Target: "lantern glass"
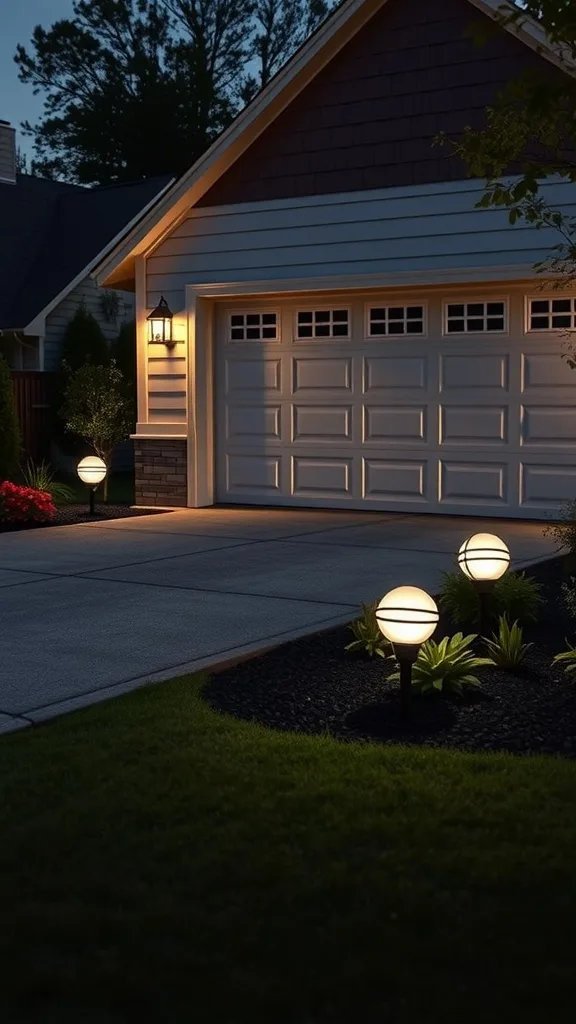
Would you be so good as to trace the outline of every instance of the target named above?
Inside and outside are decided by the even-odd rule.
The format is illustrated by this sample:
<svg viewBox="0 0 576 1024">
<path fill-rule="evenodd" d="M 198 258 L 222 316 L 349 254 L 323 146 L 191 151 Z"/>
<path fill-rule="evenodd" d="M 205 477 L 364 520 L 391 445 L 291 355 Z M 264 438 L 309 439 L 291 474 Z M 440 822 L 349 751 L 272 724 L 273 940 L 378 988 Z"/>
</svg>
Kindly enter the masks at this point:
<svg viewBox="0 0 576 1024">
<path fill-rule="evenodd" d="M 172 325 L 173 315 L 164 297 L 162 296 L 158 305 L 149 315 L 147 318 L 149 325 L 149 342 L 156 343 L 172 345 Z"/>
<path fill-rule="evenodd" d="M 405 645 L 420 645 L 431 637 L 439 621 L 438 607 L 432 597 L 422 589 L 410 586 L 402 586 L 391 591 L 384 596 L 377 608 L 376 615 L 380 630 L 386 638 L 394 644 Z"/>
<path fill-rule="evenodd" d="M 87 456 L 79 462 L 77 469 L 78 475 L 82 482 L 92 487 L 97 487 L 106 476 L 107 470 L 105 462 L 100 458 L 96 456 Z"/>
<path fill-rule="evenodd" d="M 461 546 L 458 556 L 458 564 L 466 576 L 475 581 L 496 581 L 502 577 L 509 568 L 511 559 L 509 550 L 505 542 L 498 536 L 486 533 L 479 533 L 468 538 Z"/>
</svg>

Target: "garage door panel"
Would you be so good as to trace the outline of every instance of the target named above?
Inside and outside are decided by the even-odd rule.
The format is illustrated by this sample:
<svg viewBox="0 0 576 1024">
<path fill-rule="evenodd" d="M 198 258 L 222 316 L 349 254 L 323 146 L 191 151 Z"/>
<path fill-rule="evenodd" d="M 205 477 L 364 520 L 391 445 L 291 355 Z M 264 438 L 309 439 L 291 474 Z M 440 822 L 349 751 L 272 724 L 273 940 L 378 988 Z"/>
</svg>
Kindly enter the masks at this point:
<svg viewBox="0 0 576 1024">
<path fill-rule="evenodd" d="M 565 389 L 573 395 L 575 382 L 574 372 L 562 358 L 558 351 L 552 352 L 523 352 L 521 360 L 521 386 L 524 393 L 533 391 L 537 393 L 545 389 L 551 389 L 557 394 L 559 389 Z"/>
<path fill-rule="evenodd" d="M 250 496 L 267 495 L 271 497 L 279 497 L 281 493 L 281 466 L 282 456 L 269 454 L 242 454 L 229 453 L 226 458 L 226 487 L 230 496 Z"/>
<path fill-rule="evenodd" d="M 509 443 L 508 414 L 508 407 L 502 405 L 492 406 L 463 404 L 465 405 L 442 405 L 440 418 L 441 430 L 440 442 L 445 446 L 505 446 Z"/>
<path fill-rule="evenodd" d="M 315 358 L 302 356 L 304 357 L 293 359 L 292 376 L 292 389 L 294 394 L 313 391 L 324 393 L 337 392 L 351 393 L 352 389 L 352 358 L 340 357 Z"/>
<path fill-rule="evenodd" d="M 479 355 L 469 354 L 440 354 L 440 388 L 442 392 L 460 391 L 463 389 L 475 391 L 489 389 L 497 391 L 505 391 L 509 390 L 510 370 L 510 360 L 507 354 L 484 351 Z"/>
<path fill-rule="evenodd" d="M 363 498 L 368 501 L 387 502 L 405 501 L 425 504 L 428 500 L 427 483 L 429 477 L 427 461 L 419 459 L 367 457 L 363 458 Z"/>
<path fill-rule="evenodd" d="M 280 358 L 261 358 L 254 356 L 250 358 L 242 359 L 237 357 L 225 360 L 225 393 L 229 396 L 241 396 L 246 397 L 250 394 L 266 392 L 280 394 L 282 389 L 282 366 Z"/>
<path fill-rule="evenodd" d="M 272 441 L 282 441 L 281 416 L 282 409 L 280 405 L 236 405 L 228 404 L 226 411 L 226 439 L 232 443 L 256 443 L 260 440 L 267 442 Z"/>
<path fill-rule="evenodd" d="M 340 498 L 346 501 L 352 497 L 353 471 L 353 458 L 294 455 L 292 459 L 292 494 L 297 497 L 309 497 L 313 499 Z"/>
<path fill-rule="evenodd" d="M 525 460 L 520 464 L 520 506 L 528 509 L 532 508 L 547 511 L 558 509 L 563 503 L 574 500 L 576 493 L 576 465 L 563 463 L 559 460 L 555 463 L 544 464 Z"/>
<path fill-rule="evenodd" d="M 522 409 L 522 427 L 521 442 L 524 447 L 529 447 L 576 448 L 576 408 L 572 406 L 532 406 L 524 405 Z"/>
<path fill-rule="evenodd" d="M 428 358 L 420 356 L 379 355 L 367 356 L 363 359 L 363 387 L 364 393 L 371 396 L 374 392 L 389 391 L 394 392 L 400 389 L 421 391 L 427 389 L 428 373 Z"/>
<path fill-rule="evenodd" d="M 466 460 L 461 461 L 441 459 L 439 479 L 440 485 L 440 502 L 479 506 L 503 505 L 508 503 L 509 471 L 509 463 L 485 461 L 473 462 Z"/>
<path fill-rule="evenodd" d="M 292 440 L 296 442 L 313 443 L 324 442 L 329 444 L 342 443 L 353 443 L 353 408 L 348 405 L 294 405 L 292 409 Z"/>
<path fill-rule="evenodd" d="M 363 438 L 364 442 L 384 445 L 411 444 L 421 445 L 427 442 L 427 407 L 423 405 L 402 406 L 366 405 L 363 411 Z"/>
</svg>

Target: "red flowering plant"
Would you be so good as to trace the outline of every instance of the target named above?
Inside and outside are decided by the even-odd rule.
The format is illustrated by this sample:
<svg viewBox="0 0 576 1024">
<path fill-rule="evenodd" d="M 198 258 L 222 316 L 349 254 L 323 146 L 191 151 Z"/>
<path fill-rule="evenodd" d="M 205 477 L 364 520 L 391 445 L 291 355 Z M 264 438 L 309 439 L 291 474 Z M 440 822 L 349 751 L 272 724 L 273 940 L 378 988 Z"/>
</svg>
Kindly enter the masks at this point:
<svg viewBox="0 0 576 1024">
<path fill-rule="evenodd" d="M 0 521 L 12 523 L 33 522 L 45 522 L 53 518 L 56 513 L 56 508 L 49 493 L 28 487 L 17 485 L 9 481 L 4 481 L 0 486 Z"/>
</svg>

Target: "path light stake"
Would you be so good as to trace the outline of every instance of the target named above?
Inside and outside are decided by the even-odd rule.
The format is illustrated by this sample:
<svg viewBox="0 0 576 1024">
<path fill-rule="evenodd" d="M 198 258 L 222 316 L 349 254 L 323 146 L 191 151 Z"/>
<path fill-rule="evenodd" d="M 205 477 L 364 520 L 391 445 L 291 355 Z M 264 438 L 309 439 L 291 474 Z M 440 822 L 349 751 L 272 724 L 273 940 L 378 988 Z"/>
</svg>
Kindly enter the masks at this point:
<svg viewBox="0 0 576 1024">
<path fill-rule="evenodd" d="M 480 607 L 480 630 L 483 636 L 487 633 L 490 623 L 490 616 L 494 584 L 506 573 L 509 568 L 511 559 L 509 550 L 505 542 L 498 536 L 486 533 L 479 533 L 468 538 L 462 545 L 458 554 L 458 563 L 460 568 L 474 583 L 479 597 Z"/>
<path fill-rule="evenodd" d="M 97 456 L 88 456 L 80 461 L 77 468 L 78 476 L 89 488 L 89 513 L 92 517 L 95 513 L 94 500 L 95 502 L 95 493 L 98 486 L 104 479 L 107 472 L 107 468 L 105 462 Z"/>
<path fill-rule="evenodd" d="M 376 611 L 376 617 L 380 631 L 393 645 L 400 668 L 400 693 L 402 714 L 407 715 L 410 709 L 412 680 L 412 666 L 416 662 L 420 648 L 433 634 L 439 621 L 438 607 L 432 597 L 426 591 L 410 586 L 402 586 L 391 591 L 382 598 Z"/>
</svg>

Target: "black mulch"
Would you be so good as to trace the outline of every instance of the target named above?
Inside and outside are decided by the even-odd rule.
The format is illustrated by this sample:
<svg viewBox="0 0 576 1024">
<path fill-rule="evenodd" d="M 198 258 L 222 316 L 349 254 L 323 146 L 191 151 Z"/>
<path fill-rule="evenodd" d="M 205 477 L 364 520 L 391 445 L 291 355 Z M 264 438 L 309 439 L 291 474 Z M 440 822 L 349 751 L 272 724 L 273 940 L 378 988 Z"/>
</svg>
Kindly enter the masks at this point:
<svg viewBox="0 0 576 1024">
<path fill-rule="evenodd" d="M 397 686 L 385 683 L 386 676 L 393 670 L 389 662 L 344 652 L 352 637 L 347 627 L 341 627 L 285 644 L 265 654 L 214 675 L 206 684 L 205 697 L 214 708 L 277 729 L 313 734 L 329 734 L 340 739 L 414 744 L 479 751 L 550 754 L 576 757 L 576 678 L 567 677 L 561 669 L 551 669 L 551 658 L 576 638 L 576 623 L 567 616 L 561 603 L 560 584 L 570 570 L 562 558 L 541 564 L 529 572 L 543 584 L 547 603 L 537 627 L 525 628 L 525 640 L 535 642 L 520 676 L 489 668 L 480 669 L 481 690 L 465 698 L 414 695 L 409 722 L 400 716 Z M 436 637 L 456 631 L 442 622 Z"/>
<path fill-rule="evenodd" d="M 90 516 L 86 504 L 70 504 L 58 508 L 55 518 L 45 523 L 0 523 L 0 533 L 57 526 L 66 526 L 92 522 L 112 520 L 150 515 L 163 514 L 167 511 L 163 509 L 154 510 L 133 508 L 125 504 L 96 504 L 95 515 Z"/>
</svg>

